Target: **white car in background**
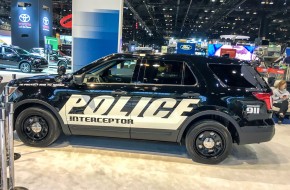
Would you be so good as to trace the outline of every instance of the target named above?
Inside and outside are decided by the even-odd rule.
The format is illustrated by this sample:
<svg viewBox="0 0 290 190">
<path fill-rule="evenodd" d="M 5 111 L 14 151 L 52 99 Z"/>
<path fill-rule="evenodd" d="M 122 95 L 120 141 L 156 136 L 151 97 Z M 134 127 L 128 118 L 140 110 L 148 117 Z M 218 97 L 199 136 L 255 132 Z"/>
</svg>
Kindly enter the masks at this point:
<svg viewBox="0 0 290 190">
<path fill-rule="evenodd" d="M 45 53 L 44 48 L 32 48 L 30 51 L 31 54 L 34 55 L 40 56 L 46 58 L 46 54 Z"/>
</svg>

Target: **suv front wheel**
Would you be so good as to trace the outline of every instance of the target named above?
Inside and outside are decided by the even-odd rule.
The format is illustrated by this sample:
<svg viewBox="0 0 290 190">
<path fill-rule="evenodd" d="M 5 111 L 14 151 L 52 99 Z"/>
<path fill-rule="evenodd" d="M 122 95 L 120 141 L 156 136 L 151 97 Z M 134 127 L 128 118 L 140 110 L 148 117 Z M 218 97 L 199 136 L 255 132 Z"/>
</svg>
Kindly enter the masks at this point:
<svg viewBox="0 0 290 190">
<path fill-rule="evenodd" d="M 218 122 L 211 120 L 206 120 L 199 122 L 191 127 L 188 132 L 186 136 L 185 142 L 186 144 L 186 148 L 189 154 L 193 161 L 205 164 L 217 164 L 221 162 L 227 158 L 232 147 L 232 140 L 231 135 L 225 126 Z"/>
<path fill-rule="evenodd" d="M 23 62 L 22 64 L 21 62 L 20 69 L 23 73 L 30 73 L 31 71 L 31 65 L 29 63 L 25 62 Z"/>
<path fill-rule="evenodd" d="M 49 112 L 37 107 L 32 107 L 24 110 L 18 115 L 15 124 L 15 128 L 18 135 L 22 142 L 27 145 L 37 147 L 44 147 L 48 146 L 54 142 L 60 136 L 61 130 L 59 126 L 58 122 L 54 116 Z"/>
</svg>

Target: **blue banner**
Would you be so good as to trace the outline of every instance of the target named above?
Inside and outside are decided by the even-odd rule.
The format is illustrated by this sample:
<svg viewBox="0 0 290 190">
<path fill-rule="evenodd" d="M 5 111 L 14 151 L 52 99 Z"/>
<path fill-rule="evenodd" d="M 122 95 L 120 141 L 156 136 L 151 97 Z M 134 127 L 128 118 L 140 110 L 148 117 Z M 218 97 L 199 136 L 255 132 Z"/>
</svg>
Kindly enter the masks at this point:
<svg viewBox="0 0 290 190">
<path fill-rule="evenodd" d="M 83 0 L 81 1 L 73 1 L 73 23 L 72 30 L 73 44 L 72 42 L 73 71 L 79 70 L 82 67 L 87 65 L 93 61 L 98 59 L 109 54 L 115 53 L 119 52 L 121 46 L 123 6 L 123 1 L 115 0 Z"/>
<path fill-rule="evenodd" d="M 195 53 L 195 44 L 193 43 L 178 43 L 177 46 L 177 54 L 183 54 L 194 55 Z"/>
</svg>

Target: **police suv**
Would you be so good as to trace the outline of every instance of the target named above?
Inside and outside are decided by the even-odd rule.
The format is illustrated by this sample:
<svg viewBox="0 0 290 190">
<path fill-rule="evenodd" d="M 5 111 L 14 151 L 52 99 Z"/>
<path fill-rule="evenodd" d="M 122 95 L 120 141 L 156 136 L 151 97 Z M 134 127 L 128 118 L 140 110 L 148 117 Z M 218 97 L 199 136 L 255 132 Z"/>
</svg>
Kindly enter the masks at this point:
<svg viewBox="0 0 290 190">
<path fill-rule="evenodd" d="M 9 83 L 10 100 L 15 102 L 15 128 L 20 139 L 26 144 L 31 146 L 44 147 L 53 143 L 62 132 L 67 135 L 84 135 L 139 139 L 178 142 L 184 142 L 191 158 L 198 163 L 216 164 L 224 160 L 230 152 L 233 143 L 241 144 L 258 143 L 270 141 L 275 133 L 274 123 L 271 117 L 271 89 L 254 69 L 248 63 L 232 59 L 212 57 L 204 57 L 184 55 L 155 55 L 113 54 L 100 59 L 71 74 L 61 76 L 55 75 L 38 76 L 14 80 Z"/>
</svg>

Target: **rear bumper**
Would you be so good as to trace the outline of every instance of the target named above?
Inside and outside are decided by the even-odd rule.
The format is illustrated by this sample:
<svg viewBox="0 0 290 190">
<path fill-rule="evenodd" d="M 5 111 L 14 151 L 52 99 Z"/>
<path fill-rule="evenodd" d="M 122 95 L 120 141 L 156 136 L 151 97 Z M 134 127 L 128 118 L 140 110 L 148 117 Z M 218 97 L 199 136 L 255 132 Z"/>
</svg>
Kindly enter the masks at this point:
<svg viewBox="0 0 290 190">
<path fill-rule="evenodd" d="M 245 144 L 260 143 L 270 141 L 273 137 L 275 133 L 275 124 L 273 120 L 273 123 L 271 123 L 266 125 L 258 126 L 246 126 L 242 127 L 239 136 L 239 144 Z"/>
</svg>

